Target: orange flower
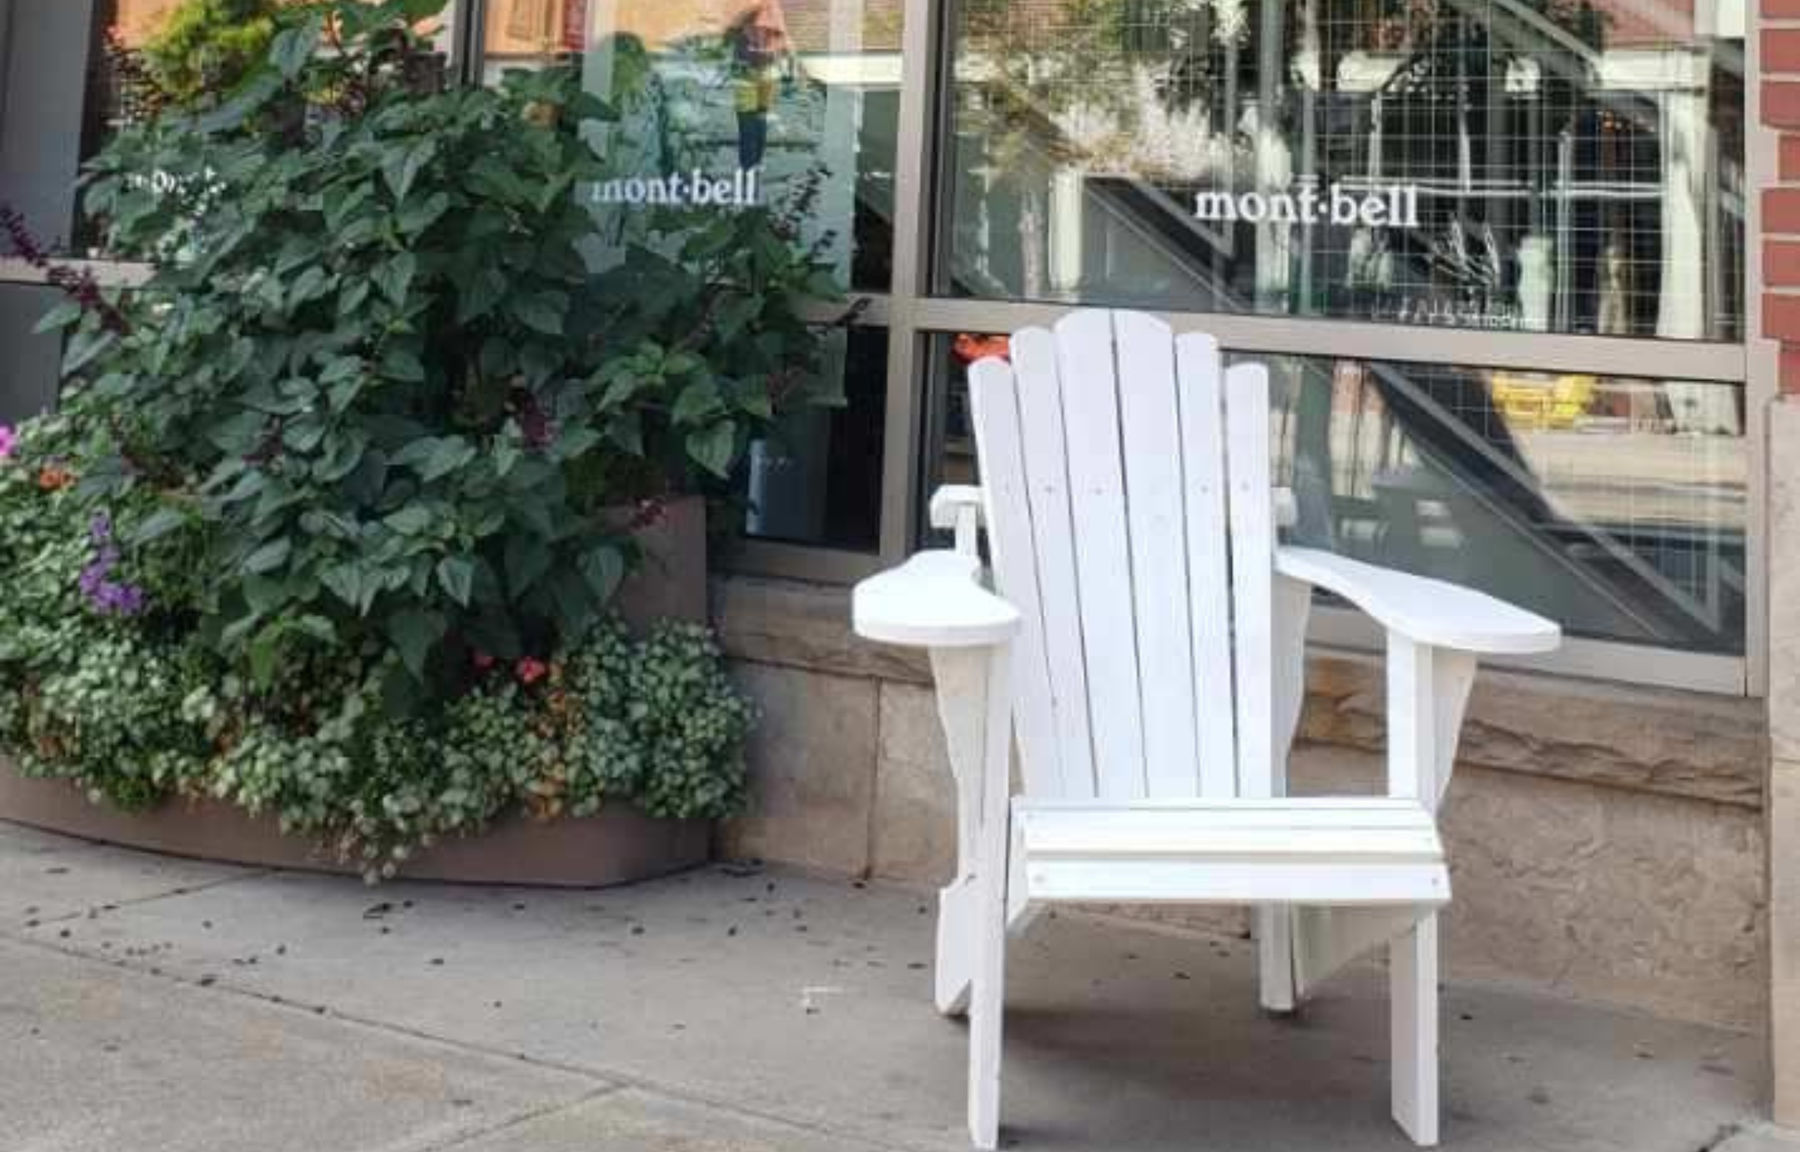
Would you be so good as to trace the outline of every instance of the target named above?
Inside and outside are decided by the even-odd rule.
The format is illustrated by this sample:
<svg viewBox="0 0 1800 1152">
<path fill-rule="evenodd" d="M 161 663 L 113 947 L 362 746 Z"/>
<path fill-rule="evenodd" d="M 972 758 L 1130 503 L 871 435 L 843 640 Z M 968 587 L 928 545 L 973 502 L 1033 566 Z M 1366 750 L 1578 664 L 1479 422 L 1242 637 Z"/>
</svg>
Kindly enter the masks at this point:
<svg viewBox="0 0 1800 1152">
<path fill-rule="evenodd" d="M 37 484 L 41 491 L 50 492 L 70 487 L 75 481 L 75 475 L 68 469 L 56 464 L 51 464 L 43 467 L 38 473 Z"/>
<path fill-rule="evenodd" d="M 966 365 L 987 357 L 1009 358 L 1010 352 L 1008 337 L 1001 335 L 982 335 L 971 333 L 960 333 L 954 339 L 952 349 L 957 360 Z"/>
</svg>

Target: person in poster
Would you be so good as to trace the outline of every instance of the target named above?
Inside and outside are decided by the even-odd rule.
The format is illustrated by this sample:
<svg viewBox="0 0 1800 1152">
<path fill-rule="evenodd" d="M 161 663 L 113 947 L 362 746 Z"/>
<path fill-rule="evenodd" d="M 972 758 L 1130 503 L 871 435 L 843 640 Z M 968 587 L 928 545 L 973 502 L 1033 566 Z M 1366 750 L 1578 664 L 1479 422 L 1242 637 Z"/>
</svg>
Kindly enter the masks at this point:
<svg viewBox="0 0 1800 1152">
<path fill-rule="evenodd" d="M 793 52 L 781 0 L 750 0 L 726 28 L 725 37 L 732 54 L 734 104 L 738 123 L 739 166 L 747 171 L 761 165 L 768 140 L 768 120 L 780 88 L 782 68 Z"/>
</svg>

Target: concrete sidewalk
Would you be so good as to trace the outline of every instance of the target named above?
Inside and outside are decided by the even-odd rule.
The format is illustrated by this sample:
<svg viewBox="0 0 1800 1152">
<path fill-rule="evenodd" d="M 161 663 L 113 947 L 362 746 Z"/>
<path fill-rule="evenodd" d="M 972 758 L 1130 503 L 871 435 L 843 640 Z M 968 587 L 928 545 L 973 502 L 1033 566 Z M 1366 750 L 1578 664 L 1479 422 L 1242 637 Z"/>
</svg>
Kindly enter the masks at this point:
<svg viewBox="0 0 1800 1152">
<path fill-rule="evenodd" d="M 853 1152 L 858 1149 L 963 1150 L 964 1031 L 930 1009 L 931 907 L 916 894 L 747 868 L 719 868 L 625 890 L 557 892 L 396 884 L 369 890 L 353 880 L 238 869 L 131 853 L 0 824 L 0 1147 L 13 1152 L 576 1152 Z M 1003 1142 L 1020 1148 L 1114 1152 L 1410 1148 L 1387 1120 L 1386 1011 L 1379 972 L 1344 976 L 1295 1022 L 1268 1020 L 1256 1010 L 1248 943 L 1173 935 L 1067 914 L 1042 924 L 1013 950 Z M 1445 1147 L 1463 1152 L 1768 1152 L 1791 1145 L 1753 1122 L 1762 1073 L 1757 1039 L 1487 988 L 1445 988 Z"/>
</svg>

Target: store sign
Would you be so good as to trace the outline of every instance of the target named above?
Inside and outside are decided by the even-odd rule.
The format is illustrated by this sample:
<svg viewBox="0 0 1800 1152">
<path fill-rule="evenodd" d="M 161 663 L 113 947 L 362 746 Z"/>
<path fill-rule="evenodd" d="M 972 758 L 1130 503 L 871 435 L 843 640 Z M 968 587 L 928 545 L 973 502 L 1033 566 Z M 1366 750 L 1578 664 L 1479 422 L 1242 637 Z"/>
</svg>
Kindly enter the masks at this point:
<svg viewBox="0 0 1800 1152">
<path fill-rule="evenodd" d="M 1294 190 L 1254 191 L 1239 193 L 1203 190 L 1196 194 L 1194 212 L 1199 220 L 1215 222 L 1276 222 L 1349 226 L 1419 228 L 1419 197 L 1417 184 L 1393 184 L 1356 192 L 1334 183 L 1323 191 L 1310 184 Z"/>
<path fill-rule="evenodd" d="M 677 173 L 664 176 L 616 178 L 597 184 L 593 192 L 593 201 L 598 204 L 663 205 L 682 207 L 705 207 L 734 211 L 757 206 L 761 201 L 761 174 L 759 168 L 739 168 L 729 175 L 719 176 L 697 169 L 688 174 Z"/>
</svg>

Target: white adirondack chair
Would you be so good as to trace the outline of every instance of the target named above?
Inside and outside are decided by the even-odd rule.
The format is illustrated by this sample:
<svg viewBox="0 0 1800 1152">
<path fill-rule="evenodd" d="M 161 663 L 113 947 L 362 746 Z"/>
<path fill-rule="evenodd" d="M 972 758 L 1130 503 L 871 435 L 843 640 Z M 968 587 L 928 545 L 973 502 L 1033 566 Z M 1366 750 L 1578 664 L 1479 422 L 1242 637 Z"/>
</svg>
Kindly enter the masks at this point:
<svg viewBox="0 0 1800 1152">
<path fill-rule="evenodd" d="M 925 552 L 855 588 L 854 627 L 864 638 L 929 649 L 958 795 L 958 877 L 940 893 L 935 996 L 941 1012 L 971 1014 L 968 1121 L 975 1146 L 997 1144 L 1005 936 L 1055 901 L 1222 903 L 1256 907 L 1262 1004 L 1289 1012 L 1309 987 L 1354 957 L 1387 943 L 1392 1004 L 1392 1112 L 1416 1143 L 1434 1145 L 1438 1132 L 1437 909 L 1450 899 L 1448 872 L 1432 814 L 1446 786 L 1478 654 L 1544 652 L 1560 643 L 1556 624 L 1475 591 L 1276 541 L 1286 494 L 1272 491 L 1270 398 L 1265 368 L 1247 364 L 1223 372 L 1216 342 L 1136 313 L 1088 310 L 1012 338 L 1011 361 L 981 360 L 969 373 L 982 487 L 945 487 L 931 500 L 932 523 L 955 531 L 955 550 Z M 1286 761 L 1302 702 L 1305 623 L 1314 588 L 1330 589 L 1387 628 L 1388 797 L 1284 798 Z M 976 534 L 985 524 L 996 591 L 984 588 Z M 1011 755 L 1016 741 L 1023 795 L 1011 796 Z"/>
</svg>

